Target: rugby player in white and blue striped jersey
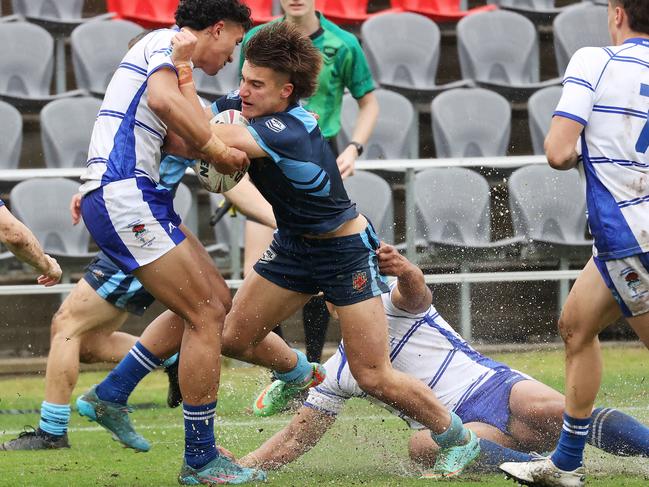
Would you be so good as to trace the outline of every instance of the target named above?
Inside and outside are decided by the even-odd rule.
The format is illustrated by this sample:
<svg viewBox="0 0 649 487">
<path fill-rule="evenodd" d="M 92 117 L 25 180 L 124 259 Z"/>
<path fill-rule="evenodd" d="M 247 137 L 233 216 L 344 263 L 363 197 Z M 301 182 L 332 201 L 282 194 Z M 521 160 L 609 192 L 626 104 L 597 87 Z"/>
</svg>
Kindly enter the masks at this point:
<svg viewBox="0 0 649 487">
<path fill-rule="evenodd" d="M 532 459 L 531 451 L 544 451 L 551 447 L 559 434 L 565 399 L 560 393 L 522 373 L 477 352 L 436 311 L 421 271 L 391 246 L 382 243 L 377 255 L 382 273 L 398 277 L 390 286 L 390 292 L 382 295 L 390 335 L 390 357 L 393 367 L 414 377 L 428 385 L 445 407 L 457 414 L 466 426 L 480 436 L 480 454 L 477 461 L 479 469 L 494 470 L 503 461 L 523 461 Z M 355 397 L 365 398 L 386 408 L 406 421 L 411 428 L 418 430 L 410 439 L 409 450 L 411 458 L 426 467 L 434 465 L 439 449 L 422 425 L 363 392 L 350 370 L 343 342 L 336 353 L 324 365 L 327 373 L 324 382 L 312 389 L 303 405 L 289 424 L 257 449 L 240 460 L 242 465 L 264 468 L 277 468 L 293 461 L 312 448 L 332 425 L 348 399 Z M 649 456 L 649 429 L 631 417 L 611 408 L 597 408 L 591 414 L 596 425 L 589 440 L 591 444 L 612 454 L 642 456 Z M 438 476 L 434 469 L 425 476 Z"/>
<path fill-rule="evenodd" d="M 556 109 L 545 146 L 549 164 L 558 170 L 567 170 L 580 164 L 586 179 L 589 227 L 594 238 L 593 256 L 578 278 L 568 298 L 559 321 L 559 328 L 566 347 L 566 407 L 562 432 L 558 445 L 551 457 L 522 464 L 509 463 L 500 466 L 506 473 L 527 485 L 580 486 L 585 484 L 583 452 L 591 421 L 591 410 L 601 383 L 602 363 L 597 334 L 623 314 L 645 344 L 649 346 L 649 156 L 649 3 L 645 0 L 609 0 L 608 25 L 614 46 L 601 48 L 586 47 L 576 52 L 566 70 L 562 97 Z"/>
<path fill-rule="evenodd" d="M 173 61 L 173 40 L 179 29 L 161 29 L 148 34 L 129 50 L 110 81 L 92 134 L 87 169 L 83 177 L 81 212 L 86 225 L 100 249 L 125 273 L 133 273 L 148 291 L 183 323 L 182 352 L 179 362 L 179 381 L 183 397 L 186 432 L 182 482 L 194 484 L 206 479 L 214 483 L 240 483 L 265 477 L 263 472 L 242 469 L 217 454 L 213 428 L 219 378 L 220 334 L 225 316 L 231 305 L 230 291 L 200 242 L 181 222 L 174 210 L 169 191 L 159 187 L 160 156 L 163 145 L 174 155 L 205 160 L 227 175 L 242 169 L 250 162 L 244 153 L 226 146 L 212 131 L 198 98 L 186 99 L 178 87 L 189 81 L 194 66 L 213 76 L 232 59 L 232 52 L 250 26 L 250 9 L 237 0 L 182 0 L 174 16 L 177 26 L 191 32 L 197 39 L 191 63 L 177 68 Z M 128 395 L 137 382 L 161 361 L 150 344 L 140 340 L 104 381 L 77 399 L 78 412 L 110 429 L 123 443 L 138 449 L 142 440 L 133 430 L 126 413 Z"/>
</svg>

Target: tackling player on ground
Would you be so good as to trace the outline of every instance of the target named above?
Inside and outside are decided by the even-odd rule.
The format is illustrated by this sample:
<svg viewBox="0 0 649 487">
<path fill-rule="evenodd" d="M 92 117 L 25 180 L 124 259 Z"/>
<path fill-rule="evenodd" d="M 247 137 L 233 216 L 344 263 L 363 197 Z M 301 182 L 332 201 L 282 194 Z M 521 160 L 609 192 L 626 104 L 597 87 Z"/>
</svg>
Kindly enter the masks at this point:
<svg viewBox="0 0 649 487">
<path fill-rule="evenodd" d="M 565 399 L 559 392 L 474 350 L 440 315 L 431 303 L 432 297 L 421 271 L 390 245 L 382 243 L 377 253 L 382 273 L 397 277 L 397 281 L 391 284 L 391 291 L 382 295 L 383 305 L 388 318 L 390 354 L 393 366 L 425 383 L 448 409 L 457 413 L 467 427 L 479 435 L 481 448 L 477 467 L 493 472 L 502 461 L 532 460 L 532 454 L 518 452 L 545 451 L 553 445 L 560 432 Z M 239 464 L 267 469 L 280 467 L 295 460 L 315 446 L 335 421 L 347 400 L 353 397 L 368 398 L 350 372 L 344 345 L 341 341 L 337 353 L 324 364 L 327 373 L 325 382 L 310 390 L 308 397 L 289 424 L 254 451 L 239 460 Z M 610 453 L 627 456 L 649 456 L 649 429 L 630 416 L 612 408 L 597 408 L 592 415 L 595 433 L 588 437 L 589 443 Z M 413 434 L 408 445 L 411 459 L 428 467 L 434 466 L 439 449 L 422 425 L 388 407 L 419 432 Z M 438 472 L 434 468 L 424 476 L 435 477 Z"/>
<path fill-rule="evenodd" d="M 567 170 L 577 166 L 580 161 L 586 180 L 589 227 L 594 238 L 593 256 L 577 279 L 566 302 L 559 321 L 559 329 L 566 348 L 566 405 L 562 432 L 556 449 L 550 457 L 527 463 L 505 463 L 500 468 L 516 480 L 527 485 L 578 487 L 585 484 L 583 453 L 591 425 L 591 411 L 601 383 L 602 361 L 597 334 L 623 314 L 645 345 L 649 346 L 649 186 L 649 122 L 646 117 L 649 110 L 649 3 L 645 0 L 609 0 L 608 25 L 614 46 L 604 48 L 586 47 L 576 52 L 566 70 L 562 97 L 556 109 L 545 145 L 548 162 L 556 169 Z"/>
</svg>

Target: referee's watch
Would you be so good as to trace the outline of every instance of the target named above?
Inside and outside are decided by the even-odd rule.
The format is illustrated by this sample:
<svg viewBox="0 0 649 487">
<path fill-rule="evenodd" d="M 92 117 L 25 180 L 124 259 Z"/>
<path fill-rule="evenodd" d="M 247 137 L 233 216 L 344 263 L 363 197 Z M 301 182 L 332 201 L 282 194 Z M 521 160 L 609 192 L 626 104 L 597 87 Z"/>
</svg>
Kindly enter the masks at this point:
<svg viewBox="0 0 649 487">
<path fill-rule="evenodd" d="M 350 146 L 354 146 L 356 149 L 359 157 L 361 156 L 364 150 L 364 146 L 363 145 L 359 143 L 354 141 L 350 141 L 349 144 Z"/>
</svg>

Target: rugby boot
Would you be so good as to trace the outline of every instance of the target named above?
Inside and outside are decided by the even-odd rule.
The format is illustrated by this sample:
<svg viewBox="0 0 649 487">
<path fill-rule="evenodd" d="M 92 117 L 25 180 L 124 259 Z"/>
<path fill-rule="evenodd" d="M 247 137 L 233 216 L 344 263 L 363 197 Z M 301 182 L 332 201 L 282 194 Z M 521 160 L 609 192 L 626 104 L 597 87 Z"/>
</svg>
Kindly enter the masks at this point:
<svg viewBox="0 0 649 487">
<path fill-rule="evenodd" d="M 458 445 L 440 450 L 437 456 L 432 470 L 423 474 L 422 478 L 440 479 L 459 476 L 468 466 L 476 460 L 480 452 L 480 448 L 479 439 L 473 431 L 468 430 L 470 435 L 469 441 L 463 445 Z"/>
<path fill-rule="evenodd" d="M 70 448 L 68 440 L 67 433 L 60 437 L 53 437 L 44 433 L 39 429 L 35 429 L 29 426 L 14 439 L 5 442 L 0 444 L 0 451 L 35 450 L 44 450 L 55 449 Z"/>
<path fill-rule="evenodd" d="M 102 400 L 96 395 L 96 384 L 88 391 L 80 396 L 76 402 L 77 409 L 80 415 L 86 417 L 91 421 L 95 421 L 110 432 L 112 433 L 114 438 L 121 442 L 124 446 L 142 452 L 150 451 L 150 446 L 149 442 L 135 431 L 131 423 L 128 414 L 133 411 L 129 406 Z"/>
<path fill-rule="evenodd" d="M 274 415 L 284 410 L 292 399 L 303 391 L 305 391 L 322 383 L 326 376 L 326 370 L 320 363 L 312 363 L 312 371 L 311 375 L 301 382 L 295 383 L 290 383 L 279 380 L 276 380 L 265 388 L 258 396 L 253 405 L 253 411 L 256 416 L 265 417 Z"/>
<path fill-rule="evenodd" d="M 571 471 L 564 471 L 555 466 L 550 457 L 538 457 L 529 462 L 506 462 L 499 466 L 500 470 L 504 472 L 506 476 L 522 485 L 531 486 L 554 487 L 583 487 L 586 482 L 585 470 L 583 466 Z"/>
<path fill-rule="evenodd" d="M 266 481 L 267 477 L 265 472 L 258 469 L 242 467 L 230 459 L 222 455 L 220 455 L 203 467 L 199 469 L 195 469 L 191 467 L 184 461 L 178 479 L 179 484 L 184 485 L 205 485 L 242 484 L 252 482 L 262 482 Z"/>
</svg>

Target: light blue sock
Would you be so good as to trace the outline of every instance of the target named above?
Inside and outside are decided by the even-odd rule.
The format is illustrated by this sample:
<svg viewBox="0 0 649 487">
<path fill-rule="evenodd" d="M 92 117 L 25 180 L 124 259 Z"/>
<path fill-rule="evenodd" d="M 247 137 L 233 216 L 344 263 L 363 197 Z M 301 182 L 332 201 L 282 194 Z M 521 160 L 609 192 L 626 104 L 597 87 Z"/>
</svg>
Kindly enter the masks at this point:
<svg viewBox="0 0 649 487">
<path fill-rule="evenodd" d="M 574 418 L 565 413 L 563 414 L 563 426 L 557 447 L 551 457 L 553 463 L 560 469 L 566 471 L 573 471 L 583 465 L 583 455 L 588 433 L 589 426 L 591 422 L 591 418 Z"/>
<path fill-rule="evenodd" d="M 450 412 L 451 418 L 451 422 L 447 430 L 440 434 L 434 434 L 431 430 L 431 437 L 440 448 L 445 449 L 454 446 L 460 445 L 465 443 L 468 433 L 459 416 L 452 412 Z"/>
<path fill-rule="evenodd" d="M 43 401 L 41 405 L 41 416 L 39 424 L 39 429 L 51 436 L 58 437 L 65 435 L 67 431 L 68 427 L 71 410 L 69 404 L 61 405 L 54 404 Z"/>
<path fill-rule="evenodd" d="M 305 354 L 299 350 L 293 349 L 297 356 L 297 363 L 294 369 L 287 372 L 280 372 L 274 371 L 273 373 L 276 379 L 289 383 L 302 382 L 311 376 L 313 369 Z"/>
<path fill-rule="evenodd" d="M 634 418 L 615 409 L 609 408 L 598 408 L 593 411 L 592 418 L 592 425 L 589 431 L 588 443 L 607 452 L 615 455 L 630 456 L 640 456 L 649 457 L 649 428 Z"/>
<path fill-rule="evenodd" d="M 175 364 L 178 360 L 179 356 L 178 352 L 167 359 L 162 363 L 162 367 L 166 368 L 171 366 Z"/>
<path fill-rule="evenodd" d="M 148 350 L 138 341 L 126 355 L 122 360 L 96 388 L 97 396 L 102 400 L 120 404 L 126 405 L 129 396 L 140 381 L 149 373 L 162 364 L 162 361 L 154 355 Z"/>
</svg>

